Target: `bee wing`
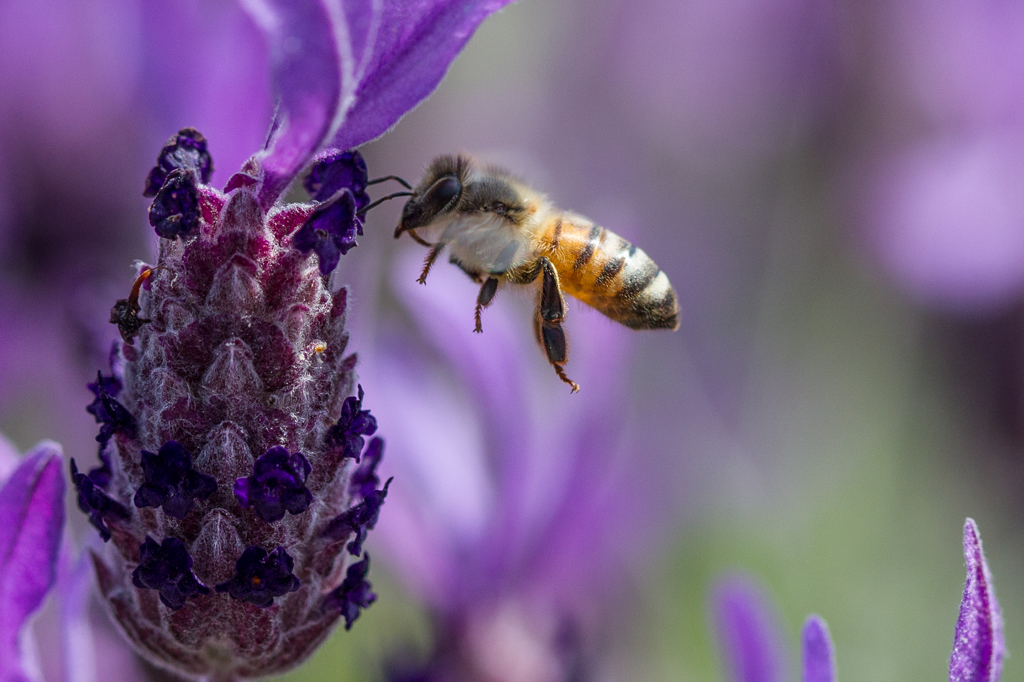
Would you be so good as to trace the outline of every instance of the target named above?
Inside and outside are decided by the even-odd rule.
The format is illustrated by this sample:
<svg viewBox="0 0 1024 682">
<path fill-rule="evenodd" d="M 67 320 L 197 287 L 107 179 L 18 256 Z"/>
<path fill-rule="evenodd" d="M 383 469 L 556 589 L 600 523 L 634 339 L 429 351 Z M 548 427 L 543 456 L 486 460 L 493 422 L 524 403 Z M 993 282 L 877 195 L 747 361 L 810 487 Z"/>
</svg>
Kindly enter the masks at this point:
<svg viewBox="0 0 1024 682">
<path fill-rule="evenodd" d="M 441 238 L 442 242 L 450 243 L 452 255 L 464 265 L 476 270 L 492 274 L 500 274 L 521 263 L 530 253 L 530 238 L 526 231 L 494 214 L 474 215 L 461 217 L 452 221 L 443 232 Z"/>
</svg>

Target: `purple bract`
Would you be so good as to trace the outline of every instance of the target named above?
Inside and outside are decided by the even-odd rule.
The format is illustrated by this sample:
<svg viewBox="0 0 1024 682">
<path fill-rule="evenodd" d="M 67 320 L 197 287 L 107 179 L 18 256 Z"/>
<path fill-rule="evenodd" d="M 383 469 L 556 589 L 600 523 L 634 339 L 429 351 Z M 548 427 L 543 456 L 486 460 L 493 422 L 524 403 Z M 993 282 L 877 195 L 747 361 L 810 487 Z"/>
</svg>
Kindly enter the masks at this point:
<svg viewBox="0 0 1024 682">
<path fill-rule="evenodd" d="M 973 519 L 967 519 L 963 531 L 963 544 L 967 573 L 950 662 L 950 682 L 998 682 L 1001 672 L 1003 658 L 1006 652 L 1002 629 L 1002 618 L 1000 608 L 995 596 L 992 580 L 983 552 L 979 531 Z"/>
<path fill-rule="evenodd" d="M 45 442 L 39 445 L 21 461 L 5 480 L 6 470 L 0 467 L 0 602 L 0 680 L 16 682 L 32 679 L 23 644 L 28 640 L 23 635 L 32 616 L 41 605 L 55 580 L 64 522 L 64 499 L 65 485 L 61 470 L 61 450 L 55 443 Z M 0 460 L 6 457 L 4 439 L 0 434 Z"/>
</svg>

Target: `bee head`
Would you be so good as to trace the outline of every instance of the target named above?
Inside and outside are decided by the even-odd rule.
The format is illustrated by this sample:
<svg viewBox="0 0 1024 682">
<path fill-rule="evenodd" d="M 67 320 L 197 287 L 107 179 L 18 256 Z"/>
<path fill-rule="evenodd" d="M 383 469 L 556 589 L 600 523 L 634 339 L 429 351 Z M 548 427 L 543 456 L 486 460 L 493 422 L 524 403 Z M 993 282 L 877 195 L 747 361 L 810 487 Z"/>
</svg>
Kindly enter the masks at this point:
<svg viewBox="0 0 1024 682">
<path fill-rule="evenodd" d="M 421 182 L 416 188 L 413 195 L 404 206 L 400 222 L 395 232 L 395 238 L 399 237 L 403 232 L 428 225 L 439 217 L 453 210 L 457 207 L 462 196 L 469 168 L 469 160 L 464 157 L 443 156 L 433 162 Z"/>
</svg>

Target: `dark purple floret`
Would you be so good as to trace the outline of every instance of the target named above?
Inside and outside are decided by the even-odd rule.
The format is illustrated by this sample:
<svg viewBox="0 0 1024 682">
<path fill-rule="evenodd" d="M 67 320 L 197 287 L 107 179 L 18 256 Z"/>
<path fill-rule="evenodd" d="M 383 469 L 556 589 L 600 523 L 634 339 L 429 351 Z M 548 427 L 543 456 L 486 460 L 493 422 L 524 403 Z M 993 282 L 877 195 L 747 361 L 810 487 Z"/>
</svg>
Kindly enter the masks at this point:
<svg viewBox="0 0 1024 682">
<path fill-rule="evenodd" d="M 332 272 L 338 264 L 340 257 L 356 246 L 356 235 L 362 235 L 362 221 L 356 214 L 357 208 L 356 201 L 350 189 L 343 188 L 326 202 L 318 207 L 292 238 L 292 245 L 303 253 L 316 252 L 319 260 L 319 271 L 325 276 Z"/>
<path fill-rule="evenodd" d="M 157 163 L 148 175 L 143 196 L 152 197 L 157 195 L 170 173 L 177 169 L 198 172 L 202 183 L 208 183 L 213 169 L 212 158 L 207 149 L 207 142 L 204 136 L 193 128 L 183 128 L 162 147 Z"/>
<path fill-rule="evenodd" d="M 346 621 L 345 629 L 349 630 L 363 609 L 367 608 L 376 601 L 377 595 L 372 591 L 372 584 L 366 580 L 371 559 L 367 553 L 364 559 L 349 566 L 345 578 L 342 583 L 325 597 L 324 608 L 328 610 L 339 610 Z"/>
<path fill-rule="evenodd" d="M 362 457 L 361 463 L 352 474 L 350 486 L 352 493 L 364 499 L 376 490 L 380 480 L 376 472 L 382 458 L 384 442 L 380 437 L 375 437 L 370 440 Z"/>
<path fill-rule="evenodd" d="M 369 410 L 361 410 L 364 393 L 360 384 L 357 390 L 357 396 L 349 396 L 344 402 L 341 415 L 337 422 L 325 435 L 327 447 L 335 447 L 342 446 L 344 450 L 344 457 L 359 460 L 364 443 L 364 436 L 373 435 L 377 429 L 376 419 L 371 415 Z"/>
<path fill-rule="evenodd" d="M 367 495 L 363 501 L 355 506 L 341 513 L 329 522 L 322 535 L 335 540 L 340 540 L 352 534 L 356 536 L 346 547 L 350 554 L 357 556 L 361 555 L 363 542 L 365 541 L 368 531 L 373 529 L 378 519 L 380 509 L 385 499 L 393 477 L 388 479 L 383 489 L 374 491 Z"/>
<path fill-rule="evenodd" d="M 97 372 L 97 381 L 87 384 L 87 388 L 92 391 L 95 397 L 92 403 L 86 408 L 89 413 L 93 415 L 97 423 L 103 423 L 113 421 L 113 417 L 104 407 L 101 392 L 112 398 L 116 397 L 123 388 L 122 382 L 115 376 L 104 377 L 101 372 Z M 89 471 L 88 475 L 94 484 L 104 488 L 109 484 L 112 473 L 110 457 L 104 452 L 108 438 L 99 443 L 99 458 L 102 465 Z"/>
<path fill-rule="evenodd" d="M 106 411 L 103 406 L 103 402 L 101 398 L 101 391 L 110 397 L 116 398 L 123 387 L 121 381 L 114 376 L 105 377 L 101 372 L 97 372 L 97 381 L 87 384 L 87 388 L 93 393 L 95 397 L 92 403 L 86 408 L 89 413 L 93 415 L 97 423 L 101 423 L 110 419 L 110 415 Z"/>
<path fill-rule="evenodd" d="M 180 539 L 173 537 L 165 538 L 160 545 L 147 535 L 145 541 L 140 547 L 140 559 L 139 564 L 132 573 L 132 582 L 138 588 L 158 590 L 162 604 L 173 610 L 181 609 L 189 598 L 209 594 L 210 590 L 199 582 L 192 570 L 193 560 L 184 544 Z"/>
<path fill-rule="evenodd" d="M 101 465 L 90 470 L 88 474 L 89 479 L 96 485 L 102 488 L 106 488 L 110 481 L 113 475 L 111 464 L 110 456 L 104 452 L 104 446 L 101 444 L 99 455 Z"/>
<path fill-rule="evenodd" d="M 104 542 L 108 541 L 111 537 L 110 529 L 105 525 L 105 519 L 127 520 L 131 518 L 130 511 L 124 506 L 96 487 L 92 480 L 84 474 L 80 474 L 73 457 L 70 462 L 71 478 L 77 492 L 77 500 L 80 510 L 88 515 L 90 522 L 99 532 Z"/>
<path fill-rule="evenodd" d="M 194 172 L 175 168 L 167 177 L 149 209 L 149 221 L 159 236 L 168 239 L 174 239 L 191 235 L 199 230 L 201 215 L 199 192 Z"/>
<path fill-rule="evenodd" d="M 219 592 L 228 592 L 232 598 L 248 602 L 263 608 L 271 606 L 274 598 L 282 596 L 299 588 L 299 580 L 292 572 L 294 561 L 281 546 L 269 554 L 261 547 L 250 546 L 243 553 L 236 563 L 236 575 L 226 582 L 218 584 L 215 589 Z"/>
<path fill-rule="evenodd" d="M 357 212 L 369 204 L 369 197 L 366 191 L 368 176 L 366 164 L 360 153 L 356 149 L 347 151 L 336 151 L 320 159 L 313 164 L 309 173 L 302 183 L 314 200 L 324 201 L 335 195 L 340 189 L 347 188 L 352 192 Z"/>
<path fill-rule="evenodd" d="M 196 499 L 205 499 L 214 493 L 217 487 L 216 478 L 196 471 L 192 467 L 192 455 L 177 441 L 167 441 L 160 449 L 158 455 L 146 450 L 141 450 L 141 464 L 146 480 L 138 489 L 134 497 L 135 507 L 163 507 L 165 513 L 179 519 L 184 519 L 193 506 Z"/>
<path fill-rule="evenodd" d="M 283 518 L 286 512 L 299 514 L 306 510 L 312 501 L 312 493 L 305 487 L 305 482 L 311 471 L 311 465 L 302 453 L 289 453 L 284 446 L 274 446 L 255 461 L 253 475 L 237 479 L 234 486 L 234 492 L 240 504 L 244 507 L 252 506 L 257 514 L 266 522 L 274 522 Z"/>
<path fill-rule="evenodd" d="M 107 392 L 102 378 L 102 374 L 98 372 L 98 381 L 94 384 L 89 384 L 90 389 L 96 394 L 96 400 L 86 408 L 93 414 L 98 423 L 102 424 L 100 432 L 96 438 L 102 449 L 115 433 L 122 433 L 130 437 L 134 437 L 136 433 L 136 426 L 135 419 L 125 407 Z"/>
</svg>

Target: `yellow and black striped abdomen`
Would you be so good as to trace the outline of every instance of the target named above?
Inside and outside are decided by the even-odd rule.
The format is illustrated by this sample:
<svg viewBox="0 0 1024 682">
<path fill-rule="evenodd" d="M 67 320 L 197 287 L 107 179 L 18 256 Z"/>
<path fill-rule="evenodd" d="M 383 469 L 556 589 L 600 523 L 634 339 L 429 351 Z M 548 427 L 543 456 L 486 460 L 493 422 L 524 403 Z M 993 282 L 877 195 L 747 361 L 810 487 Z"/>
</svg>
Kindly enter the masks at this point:
<svg viewBox="0 0 1024 682">
<path fill-rule="evenodd" d="M 612 232 L 575 216 L 564 215 L 550 219 L 542 232 L 543 252 L 553 263 L 558 273 L 561 287 L 567 293 L 600 311 L 610 318 L 634 329 L 676 329 L 678 325 L 678 305 L 676 295 L 667 277 L 645 252 Z"/>
</svg>

